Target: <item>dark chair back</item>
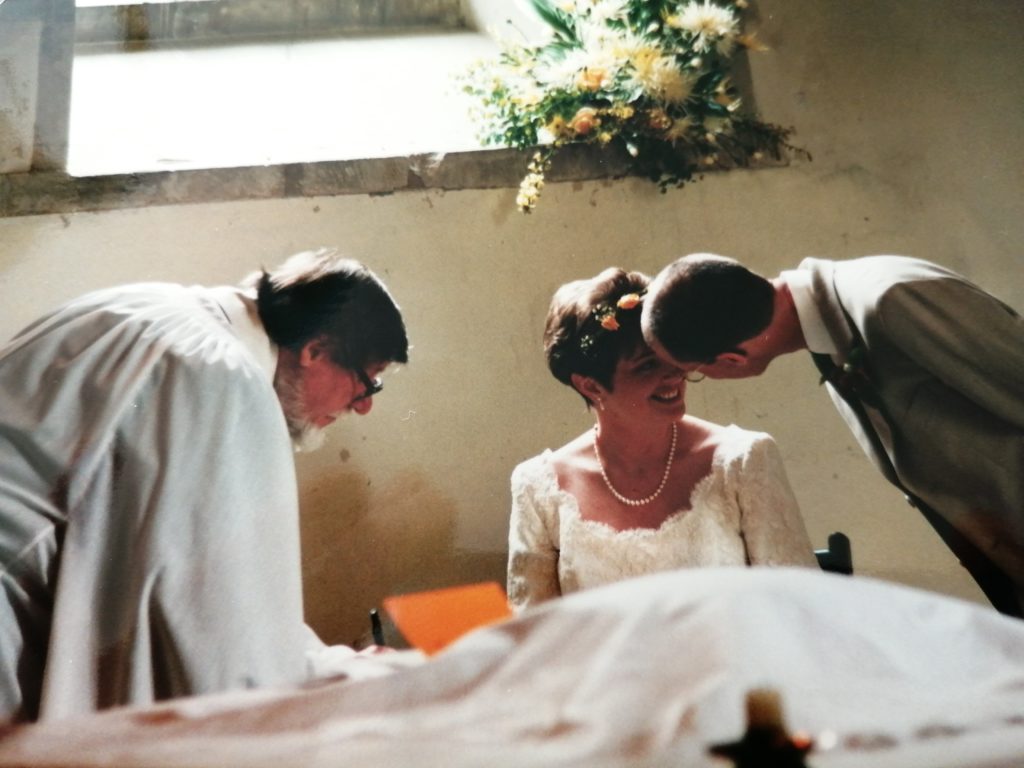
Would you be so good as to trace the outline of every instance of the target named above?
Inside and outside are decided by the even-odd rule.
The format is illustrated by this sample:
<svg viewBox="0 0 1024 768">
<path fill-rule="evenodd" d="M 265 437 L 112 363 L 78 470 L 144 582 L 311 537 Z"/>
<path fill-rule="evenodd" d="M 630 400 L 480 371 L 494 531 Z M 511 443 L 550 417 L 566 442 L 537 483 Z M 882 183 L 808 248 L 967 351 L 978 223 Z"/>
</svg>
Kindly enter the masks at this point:
<svg viewBox="0 0 1024 768">
<path fill-rule="evenodd" d="M 851 544 L 848 537 L 842 532 L 834 532 L 827 537 L 828 548 L 814 551 L 822 570 L 851 576 L 853 572 Z"/>
</svg>

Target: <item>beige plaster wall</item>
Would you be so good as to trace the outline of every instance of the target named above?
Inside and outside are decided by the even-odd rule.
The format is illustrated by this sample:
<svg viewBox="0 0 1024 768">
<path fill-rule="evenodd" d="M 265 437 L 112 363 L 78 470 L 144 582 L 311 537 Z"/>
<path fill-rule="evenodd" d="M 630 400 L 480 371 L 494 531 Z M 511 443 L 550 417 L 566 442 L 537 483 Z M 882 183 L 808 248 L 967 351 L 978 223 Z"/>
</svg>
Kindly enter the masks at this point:
<svg viewBox="0 0 1024 768">
<path fill-rule="evenodd" d="M 844 258 L 873 253 L 906 253 L 957 268 L 1018 308 L 1024 308 L 1024 224 L 1019 214 L 1024 150 L 1024 69 L 1020 65 L 1024 12 L 1016 0 L 863 0 L 854 4 L 818 0 L 765 0 L 759 4 L 761 38 L 773 48 L 751 60 L 758 103 L 765 118 L 794 126 L 815 160 L 781 169 L 719 174 L 664 196 L 642 179 L 551 185 L 532 217 L 514 211 L 514 190 L 437 192 L 178 206 L 106 213 L 0 219 L 0 337 L 7 337 L 38 313 L 84 290 L 133 279 L 223 283 L 297 250 L 332 243 L 368 263 L 386 279 L 405 311 L 414 346 L 409 366 L 391 375 L 370 416 L 341 422 L 321 453 L 299 457 L 308 620 L 330 641 L 350 641 L 366 630 L 366 611 L 387 594 L 484 578 L 502 579 L 509 502 L 508 475 L 514 463 L 583 431 L 591 423 L 576 396 L 547 375 L 538 344 L 549 295 L 561 283 L 615 264 L 653 272 L 676 255 L 704 249 L 734 255 L 773 275 L 807 255 Z M 979 592 L 912 509 L 874 473 L 835 414 L 808 358 L 791 355 L 758 380 L 695 384 L 688 393 L 690 410 L 707 418 L 772 432 L 778 440 L 815 543 L 837 528 L 851 535 L 857 572 L 979 600 Z"/>
</svg>

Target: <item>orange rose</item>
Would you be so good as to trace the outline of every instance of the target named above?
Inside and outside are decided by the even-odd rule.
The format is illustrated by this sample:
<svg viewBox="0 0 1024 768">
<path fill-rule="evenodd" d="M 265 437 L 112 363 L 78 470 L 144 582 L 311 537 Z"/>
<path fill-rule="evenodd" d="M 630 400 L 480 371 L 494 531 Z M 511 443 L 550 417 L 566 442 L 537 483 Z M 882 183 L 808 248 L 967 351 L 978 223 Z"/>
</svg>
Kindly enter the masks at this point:
<svg viewBox="0 0 1024 768">
<path fill-rule="evenodd" d="M 597 110 L 591 107 L 582 107 L 577 112 L 569 123 L 569 127 L 578 135 L 587 135 L 595 128 L 600 125 L 600 121 L 597 115 Z"/>
<path fill-rule="evenodd" d="M 597 91 L 602 87 L 607 76 L 605 70 L 601 68 L 586 67 L 577 75 L 577 84 L 582 90 Z"/>
<path fill-rule="evenodd" d="M 641 299 L 640 295 L 636 293 L 631 293 L 621 296 L 617 302 L 617 307 L 624 310 L 630 310 L 636 307 L 640 303 Z"/>
<path fill-rule="evenodd" d="M 618 330 L 620 326 L 614 314 L 615 313 L 610 313 L 601 318 L 600 325 L 607 330 L 614 331 Z"/>
</svg>

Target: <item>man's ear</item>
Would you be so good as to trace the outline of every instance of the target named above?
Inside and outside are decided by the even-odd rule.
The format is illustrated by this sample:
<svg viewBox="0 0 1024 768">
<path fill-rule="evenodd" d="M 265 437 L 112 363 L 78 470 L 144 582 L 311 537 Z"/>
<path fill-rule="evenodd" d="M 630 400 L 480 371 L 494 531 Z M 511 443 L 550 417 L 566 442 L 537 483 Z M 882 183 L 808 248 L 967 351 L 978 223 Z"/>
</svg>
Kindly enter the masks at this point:
<svg viewBox="0 0 1024 768">
<path fill-rule="evenodd" d="M 329 357 L 327 344 L 324 338 L 321 336 L 306 342 L 301 348 L 299 354 L 299 363 L 301 367 L 306 367 L 325 358 Z"/>
<path fill-rule="evenodd" d="M 728 369 L 728 368 L 737 369 L 744 367 L 748 361 L 748 356 L 745 350 L 737 349 L 719 354 L 715 359 L 711 365 L 718 366 Z"/>
<path fill-rule="evenodd" d="M 606 392 L 605 388 L 593 378 L 574 373 L 570 378 L 572 385 L 577 391 L 591 402 L 596 404 L 602 400 Z"/>
</svg>

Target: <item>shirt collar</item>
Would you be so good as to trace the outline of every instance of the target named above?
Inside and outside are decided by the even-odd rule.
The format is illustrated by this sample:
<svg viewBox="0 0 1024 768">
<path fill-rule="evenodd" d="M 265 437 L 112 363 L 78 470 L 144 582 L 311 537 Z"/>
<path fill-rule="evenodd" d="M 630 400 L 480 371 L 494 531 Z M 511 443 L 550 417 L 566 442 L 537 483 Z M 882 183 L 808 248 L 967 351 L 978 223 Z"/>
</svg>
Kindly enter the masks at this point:
<svg viewBox="0 0 1024 768">
<path fill-rule="evenodd" d="M 236 336 L 267 376 L 269 381 L 273 381 L 277 366 L 278 348 L 269 338 L 259 317 L 256 302 L 256 292 L 254 288 L 249 289 L 234 287 L 218 287 L 210 289 L 228 320 Z"/>
<path fill-rule="evenodd" d="M 783 271 L 780 276 L 789 289 L 795 305 L 804 339 L 810 352 L 832 355 L 838 354 L 839 350 L 828 331 L 813 298 L 811 272 L 798 269 Z"/>
</svg>

